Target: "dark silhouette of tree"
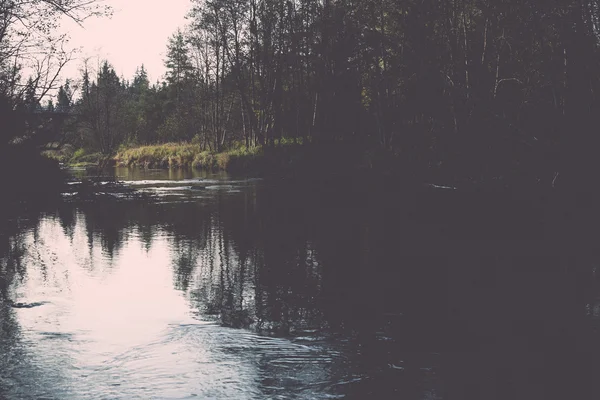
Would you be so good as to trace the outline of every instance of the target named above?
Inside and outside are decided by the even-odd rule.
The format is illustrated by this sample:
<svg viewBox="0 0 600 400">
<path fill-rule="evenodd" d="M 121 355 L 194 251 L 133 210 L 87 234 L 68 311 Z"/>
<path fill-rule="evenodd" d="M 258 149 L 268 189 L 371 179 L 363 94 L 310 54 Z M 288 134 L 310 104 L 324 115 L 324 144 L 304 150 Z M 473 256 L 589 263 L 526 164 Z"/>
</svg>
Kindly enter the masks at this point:
<svg viewBox="0 0 600 400">
<path fill-rule="evenodd" d="M 83 72 L 82 96 L 79 106 L 81 121 L 85 123 L 92 143 L 104 154 L 111 154 L 126 138 L 128 132 L 125 131 L 126 121 L 126 114 L 125 110 L 126 90 L 125 83 L 118 78 L 113 67 L 105 60 L 97 74 L 96 81 L 91 82 L 87 68 Z"/>
<path fill-rule="evenodd" d="M 58 77 L 63 68 L 71 59 L 73 52 L 64 50 L 64 43 L 68 39 L 66 35 L 56 33 L 62 17 L 69 18 L 80 24 L 89 17 L 104 15 L 110 12 L 110 8 L 100 5 L 97 1 L 77 0 L 64 0 L 59 2 L 43 0 L 33 1 L 13 0 L 0 2 L 0 116 L 6 123 L 1 132 L 0 146 L 3 147 L 14 138 L 24 135 L 32 135 L 31 124 L 24 123 L 23 111 L 35 111 L 41 99 L 52 90 L 58 89 Z M 25 67 L 32 71 L 30 77 L 22 76 Z M 22 81 L 27 78 L 26 84 Z"/>
</svg>

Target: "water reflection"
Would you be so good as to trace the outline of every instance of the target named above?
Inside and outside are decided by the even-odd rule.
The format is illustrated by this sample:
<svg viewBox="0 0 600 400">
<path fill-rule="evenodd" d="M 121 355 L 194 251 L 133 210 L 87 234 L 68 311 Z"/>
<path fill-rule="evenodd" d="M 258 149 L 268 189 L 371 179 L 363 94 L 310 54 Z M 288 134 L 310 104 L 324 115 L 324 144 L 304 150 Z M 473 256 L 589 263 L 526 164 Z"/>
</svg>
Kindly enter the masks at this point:
<svg viewBox="0 0 600 400">
<path fill-rule="evenodd" d="M 582 357 L 576 367 L 572 365 L 589 343 L 598 314 L 597 286 L 589 260 L 481 257 L 467 254 L 461 257 L 426 257 L 403 254 L 397 227 L 403 217 L 364 204 L 362 199 L 340 203 L 339 197 L 252 180 L 229 180 L 225 177 L 136 171 L 131 175 L 116 171 L 134 187 L 158 193 L 158 202 L 63 202 L 47 212 L 5 223 L 0 242 L 0 398 L 21 399 L 249 398 L 315 399 L 320 398 L 545 398 L 555 387 L 548 381 L 583 382 L 594 370 Z M 588 347 L 588 360 L 596 347 Z"/>
<path fill-rule="evenodd" d="M 28 308 L 9 307 L 9 301 L 3 302 L 2 379 L 9 384 L 2 389 L 8 398 L 124 398 L 184 398 L 198 395 L 207 398 L 259 398 L 268 393 L 275 396 L 293 392 L 292 386 L 297 385 L 297 398 L 311 398 L 324 391 L 333 358 L 340 355 L 326 346 L 307 346 L 286 340 L 257 336 L 243 330 L 228 329 L 195 315 L 217 315 L 219 320 L 243 320 L 237 315 L 244 305 L 253 301 L 253 291 L 235 291 L 247 300 L 237 303 L 231 290 L 236 279 L 227 269 L 228 260 L 222 243 L 214 243 L 214 237 L 205 238 L 210 244 L 203 252 L 212 251 L 214 277 L 203 274 L 212 267 L 199 265 L 199 250 L 189 238 L 186 242 L 176 238 L 166 229 L 155 228 L 151 246 L 147 248 L 136 231 L 122 228 L 122 237 L 127 239 L 118 252 L 107 250 L 110 242 L 103 237 L 107 231 L 99 230 L 89 238 L 88 229 L 99 226 L 87 220 L 91 215 L 77 212 L 71 237 L 65 234 L 58 218 L 50 216 L 42 218 L 35 230 L 20 235 L 22 254 L 14 258 L 27 267 L 20 277 L 12 281 L 8 295 L 11 303 L 33 304 L 43 299 L 44 304 Z M 196 294 L 203 289 L 212 290 L 205 305 Z M 297 370 L 299 360 L 303 362 L 302 368 Z"/>
</svg>

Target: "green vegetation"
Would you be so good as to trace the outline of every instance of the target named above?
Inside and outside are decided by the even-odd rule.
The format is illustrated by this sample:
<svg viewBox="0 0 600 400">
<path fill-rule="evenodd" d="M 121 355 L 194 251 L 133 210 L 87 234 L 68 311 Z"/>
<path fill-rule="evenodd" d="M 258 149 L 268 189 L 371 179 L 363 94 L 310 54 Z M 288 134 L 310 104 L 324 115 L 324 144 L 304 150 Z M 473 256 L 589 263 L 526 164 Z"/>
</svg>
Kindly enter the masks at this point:
<svg viewBox="0 0 600 400">
<path fill-rule="evenodd" d="M 56 161 L 62 164 L 69 163 L 73 156 L 75 151 L 72 145 L 67 144 L 63 146 L 43 151 L 41 154 L 46 157 Z"/>
<path fill-rule="evenodd" d="M 34 141 L 39 147 L 49 142 L 59 142 L 85 149 L 85 155 L 56 154 L 59 159 L 82 163 L 103 162 L 118 153 L 119 163 L 160 167 L 192 166 L 211 169 L 280 168 L 320 169 L 299 161 L 309 150 L 293 150 L 277 142 L 310 143 L 310 153 L 318 153 L 318 165 L 342 169 L 360 165 L 367 169 L 395 171 L 449 185 L 465 182 L 505 186 L 586 189 L 600 169 L 600 159 L 596 156 L 600 143 L 594 127 L 600 125 L 600 23 L 600 1 L 525 2 L 526 8 L 513 1 L 340 1 L 192 0 L 187 27 L 174 33 L 166 45 L 165 79 L 152 84 L 142 63 L 132 78 L 120 77 L 107 59 L 95 67 L 85 62 L 80 78 L 65 81 L 57 90 L 55 101 L 42 106 L 40 100 L 51 88 L 39 86 L 56 75 L 23 77 L 13 49 L 20 46 L 16 29 L 0 39 L 0 112 L 9 115 L 0 146 L 19 140 Z M 15 18 L 37 15 L 29 7 L 46 9 L 55 3 L 15 1 L 15 9 L 0 4 L 0 12 Z M 82 14 L 98 14 L 81 0 L 66 0 L 60 3 L 79 7 Z M 49 121 L 38 114 L 40 110 L 57 115 Z"/>
<path fill-rule="evenodd" d="M 233 172 L 257 172 L 261 171 L 260 166 L 264 156 L 262 147 L 249 147 L 241 146 L 217 153 L 203 150 L 201 145 L 185 143 L 165 143 L 165 144 L 134 147 L 119 151 L 115 157 L 116 165 L 127 166 L 135 166 L 149 168 L 194 168 L 212 170 L 221 170 Z"/>
<path fill-rule="evenodd" d="M 95 166 L 104 165 L 110 161 L 111 157 L 98 152 L 87 154 L 83 151 L 78 150 L 68 162 L 70 166 L 76 167 L 80 167 Z"/>
<path fill-rule="evenodd" d="M 596 0 L 571 6 L 529 4 L 526 8 L 513 7 L 511 2 L 456 2 L 386 1 L 342 2 L 237 0 L 233 3 L 220 0 L 193 0 L 187 29 L 177 30 L 167 42 L 164 82 L 150 83 L 143 64 L 130 80 L 119 77 L 107 60 L 95 70 L 85 64 L 78 96 L 68 96 L 74 85 L 64 86 L 58 108 L 75 110 L 78 116 L 63 130 L 73 145 L 112 156 L 124 145 L 131 148 L 118 154 L 120 164 L 154 167 L 195 167 L 230 170 L 279 168 L 323 171 L 301 161 L 307 152 L 318 154 L 315 164 L 341 170 L 359 165 L 365 169 L 395 172 L 452 185 L 464 182 L 506 186 L 555 187 L 570 181 L 588 182 L 596 166 L 597 134 L 590 128 L 599 124 L 598 102 L 594 96 L 600 84 L 599 4 Z M 311 143 L 311 150 L 290 150 L 276 142 Z"/>
<path fill-rule="evenodd" d="M 285 139 L 276 142 L 270 146 L 260 146 L 248 147 L 238 143 L 230 149 L 216 153 L 204 150 L 200 145 L 187 143 L 173 143 L 125 148 L 121 149 L 114 158 L 118 166 L 156 168 L 195 168 L 215 171 L 220 170 L 236 174 L 251 174 L 265 176 L 269 175 L 315 179 L 321 176 L 345 177 L 360 174 L 367 174 L 372 178 L 376 175 L 383 177 L 395 176 L 402 177 L 405 181 L 415 179 L 410 176 L 410 171 L 402 173 L 403 168 L 402 159 L 398 154 L 377 148 L 367 151 L 360 146 L 341 143 L 315 145 L 311 143 Z"/>
<path fill-rule="evenodd" d="M 61 21 L 70 20 L 80 23 L 91 17 L 105 15 L 111 11 L 97 0 L 28 1 L 24 0 L 0 1 L 0 95 L 0 183 L 2 187 L 1 205 L 23 202 L 48 202 L 52 198 L 59 198 L 65 177 L 56 160 L 63 161 L 71 158 L 72 147 L 64 146 L 58 150 L 56 143 L 69 143 L 78 148 L 77 140 L 63 140 L 69 135 L 62 135 L 64 128 L 74 127 L 75 122 L 64 113 L 66 102 L 72 102 L 73 89 L 66 81 L 58 94 L 57 103 L 49 97 L 55 94 L 60 84 L 59 79 L 62 70 L 74 53 L 67 44 L 69 38 L 59 29 Z M 41 156 L 41 149 L 55 149 L 44 152 L 51 158 Z"/>
<path fill-rule="evenodd" d="M 190 167 L 194 164 L 194 159 L 201 153 L 201 149 L 199 145 L 180 143 L 166 143 L 159 145 L 154 145 L 135 147 L 119 151 L 115 158 L 118 165 L 129 166 L 142 166 L 150 168 L 159 168 L 172 167 L 179 168 Z"/>
<path fill-rule="evenodd" d="M 85 149 L 81 148 L 74 151 L 72 146 L 66 145 L 58 149 L 46 150 L 41 153 L 43 155 L 62 164 L 72 167 L 96 167 L 101 165 L 105 165 L 111 161 L 112 157 L 103 154 L 99 152 L 88 153 Z"/>
</svg>

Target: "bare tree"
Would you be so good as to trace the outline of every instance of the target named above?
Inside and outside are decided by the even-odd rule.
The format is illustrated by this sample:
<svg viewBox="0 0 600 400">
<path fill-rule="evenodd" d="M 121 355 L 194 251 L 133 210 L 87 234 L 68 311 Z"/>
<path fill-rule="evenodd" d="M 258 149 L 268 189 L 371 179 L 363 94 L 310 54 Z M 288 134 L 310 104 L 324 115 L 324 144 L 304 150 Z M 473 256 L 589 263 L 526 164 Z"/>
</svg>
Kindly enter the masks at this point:
<svg viewBox="0 0 600 400">
<path fill-rule="evenodd" d="M 69 18 L 79 24 L 91 17 L 111 14 L 111 9 L 97 0 L 0 0 L 0 115 L 7 121 L 10 128 L 3 132 L 3 142 L 20 133 L 22 124 L 18 121 L 24 119 L 14 114 L 25 92 L 33 92 L 38 101 L 50 91 L 58 88 L 58 78 L 63 67 L 72 59 L 73 51 L 67 50 L 68 35 L 57 33 L 62 18 Z M 31 78 L 25 84 L 23 79 Z"/>
</svg>

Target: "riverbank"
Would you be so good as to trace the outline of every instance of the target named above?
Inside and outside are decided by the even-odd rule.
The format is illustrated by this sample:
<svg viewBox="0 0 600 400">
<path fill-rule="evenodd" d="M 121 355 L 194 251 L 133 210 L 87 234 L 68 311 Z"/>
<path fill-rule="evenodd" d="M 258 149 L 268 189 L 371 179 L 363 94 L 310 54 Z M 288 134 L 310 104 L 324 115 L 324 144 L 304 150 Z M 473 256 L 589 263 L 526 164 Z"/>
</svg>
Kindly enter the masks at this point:
<svg viewBox="0 0 600 400">
<path fill-rule="evenodd" d="M 438 189 L 454 189 L 499 192 L 509 191 L 514 195 L 535 196 L 553 189 L 555 175 L 548 173 L 538 176 L 515 170 L 506 171 L 500 176 L 484 176 L 484 170 L 479 174 L 469 174 L 448 164 L 434 163 L 429 160 L 415 158 L 411 153 L 387 150 L 377 146 L 345 142 L 325 143 L 299 142 L 284 139 L 269 145 L 248 148 L 240 144 L 220 152 L 208 151 L 194 143 L 168 143 L 128 147 L 123 147 L 110 157 L 99 153 L 88 153 L 82 149 L 75 150 L 67 145 L 60 150 L 46 151 L 45 155 L 70 167 L 97 167 L 114 166 L 151 169 L 195 169 L 215 172 L 222 171 L 239 176 L 270 177 L 307 181 L 339 180 L 359 181 L 366 185 L 391 185 L 402 190 L 429 185 Z"/>
<path fill-rule="evenodd" d="M 199 145 L 187 143 L 163 143 L 165 144 L 148 145 L 122 148 L 114 155 L 108 156 L 98 152 L 87 152 L 83 149 L 75 150 L 67 145 L 59 150 L 50 150 L 43 152 L 45 156 L 67 166 L 77 168 L 107 166 L 114 165 L 124 167 L 134 167 L 154 169 L 165 169 L 169 168 L 182 169 L 192 168 L 213 171 L 217 171 L 259 173 L 265 172 L 260 166 L 264 154 L 263 147 L 248 148 L 241 146 L 221 152 L 214 152 L 203 150 Z"/>
<path fill-rule="evenodd" d="M 385 177 L 393 176 L 408 180 L 427 180 L 423 170 L 415 165 L 409 166 L 397 155 L 391 152 L 378 149 L 367 150 L 362 146 L 343 143 L 320 144 L 295 142 L 288 140 L 284 140 L 268 146 L 247 147 L 240 145 L 221 152 L 204 151 L 199 145 L 187 143 L 171 143 L 133 147 L 120 150 L 112 159 L 117 166 L 147 168 L 192 168 L 211 171 L 225 171 L 231 174 L 252 176 L 317 179 L 325 176 L 338 178 L 344 176 L 353 176 L 373 173 Z"/>
<path fill-rule="evenodd" d="M 0 201 L 2 206 L 14 201 L 25 202 L 38 202 L 43 203 L 49 201 L 51 197 L 58 197 L 64 187 L 66 175 L 57 161 L 47 158 L 31 147 L 22 145 L 8 145 L 0 149 L 0 182 L 2 186 L 2 195 Z"/>
<path fill-rule="evenodd" d="M 389 187 L 402 192 L 413 191 L 418 188 L 428 185 L 437 189 L 454 189 L 498 192 L 511 191 L 515 194 L 527 196 L 533 195 L 538 197 L 540 190 L 544 192 L 552 188 L 549 180 L 533 179 L 523 174 L 514 173 L 510 175 L 489 179 L 466 177 L 444 165 L 433 165 L 426 160 L 416 159 L 409 154 L 384 149 L 380 147 L 346 142 L 324 143 L 295 143 L 289 139 L 266 146 L 249 147 L 239 146 L 220 152 L 203 151 L 199 145 L 184 143 L 171 143 L 134 147 L 120 150 L 112 160 L 117 166 L 156 169 L 156 168 L 195 169 L 211 171 L 224 171 L 232 175 L 271 178 L 281 178 L 296 182 L 345 182 L 349 185 L 359 185 L 364 189 L 371 187 Z"/>
<path fill-rule="evenodd" d="M 220 152 L 214 152 L 203 150 L 200 145 L 187 143 L 166 143 L 162 144 L 141 146 L 124 149 L 117 152 L 114 160 L 118 166 L 153 168 L 194 168 L 198 169 L 231 171 L 232 170 L 249 170 L 256 171 L 260 159 L 265 155 L 262 147 L 249 148 L 242 146 Z"/>
<path fill-rule="evenodd" d="M 104 166 L 114 164 L 113 156 L 103 154 L 99 152 L 89 152 L 82 148 L 75 150 L 72 146 L 67 144 L 59 149 L 47 150 L 43 151 L 42 155 L 61 164 L 74 168 L 82 168 Z"/>
</svg>

